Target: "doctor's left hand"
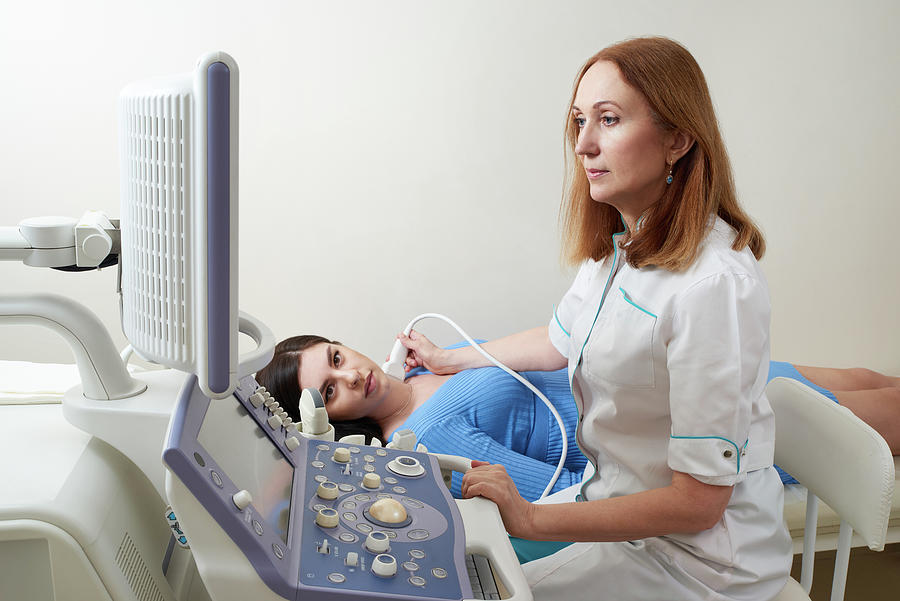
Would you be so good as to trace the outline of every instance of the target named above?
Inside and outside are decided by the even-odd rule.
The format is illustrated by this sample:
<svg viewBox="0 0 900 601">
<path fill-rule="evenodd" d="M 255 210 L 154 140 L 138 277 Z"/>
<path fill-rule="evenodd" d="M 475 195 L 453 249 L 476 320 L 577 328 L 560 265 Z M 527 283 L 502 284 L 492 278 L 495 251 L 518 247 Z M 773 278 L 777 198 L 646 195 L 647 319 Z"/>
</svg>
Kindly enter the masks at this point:
<svg viewBox="0 0 900 601">
<path fill-rule="evenodd" d="M 487 462 L 472 460 L 472 468 L 463 477 L 461 491 L 464 498 L 480 496 L 490 499 L 497 505 L 506 529 L 509 534 L 521 538 L 528 538 L 534 513 L 534 505 L 523 498 L 518 492 L 514 483 L 502 465 L 494 465 Z"/>
</svg>

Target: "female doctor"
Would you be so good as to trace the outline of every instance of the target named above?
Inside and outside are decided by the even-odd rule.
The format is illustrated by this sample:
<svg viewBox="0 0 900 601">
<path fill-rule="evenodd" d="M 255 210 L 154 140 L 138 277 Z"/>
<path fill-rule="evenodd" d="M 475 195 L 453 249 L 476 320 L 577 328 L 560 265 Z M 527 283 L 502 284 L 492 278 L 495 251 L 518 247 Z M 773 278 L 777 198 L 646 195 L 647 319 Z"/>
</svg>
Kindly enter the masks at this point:
<svg viewBox="0 0 900 601">
<path fill-rule="evenodd" d="M 577 76 L 567 131 L 568 144 L 579 160 L 572 163 L 568 193 L 562 211 L 567 255 L 582 267 L 547 325 L 485 344 L 497 358 L 516 370 L 552 370 L 567 366 L 579 417 L 576 441 L 598 471 L 581 485 L 578 502 L 537 505 L 522 499 L 502 466 L 481 462 L 463 478 L 463 496 L 485 496 L 497 503 L 509 534 L 536 541 L 575 541 L 569 547 L 523 565 L 536 599 L 716 599 L 764 600 L 773 598 L 785 584 L 791 561 L 791 543 L 782 518 L 783 488 L 773 465 L 774 417 L 764 392 L 769 362 L 769 305 L 767 284 L 757 262 L 764 250 L 763 236 L 737 203 L 730 167 L 704 77 L 688 50 L 666 38 L 640 38 L 610 46 L 588 60 Z M 408 348 L 407 367 L 424 366 L 437 374 L 485 365 L 474 349 L 442 350 L 415 332 L 401 339 Z"/>
</svg>

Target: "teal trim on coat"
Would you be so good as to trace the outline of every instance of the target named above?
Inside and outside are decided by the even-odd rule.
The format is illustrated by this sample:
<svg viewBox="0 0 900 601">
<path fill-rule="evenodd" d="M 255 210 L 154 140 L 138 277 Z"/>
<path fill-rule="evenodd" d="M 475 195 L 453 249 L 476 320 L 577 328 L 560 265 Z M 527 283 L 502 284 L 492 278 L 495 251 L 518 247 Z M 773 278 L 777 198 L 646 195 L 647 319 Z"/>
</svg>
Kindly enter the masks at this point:
<svg viewBox="0 0 900 601">
<path fill-rule="evenodd" d="M 747 447 L 749 440 L 744 443 L 743 448 L 739 448 L 737 444 L 729 439 L 719 436 L 681 436 L 671 435 L 671 439 L 718 439 L 727 442 L 733 446 L 735 450 L 737 461 L 737 473 L 740 474 L 741 451 Z"/>
<path fill-rule="evenodd" d="M 657 318 L 657 315 L 656 315 L 644 308 L 640 306 L 630 299 L 627 293 L 623 288 L 619 287 L 619 289 L 622 294 L 625 301 L 634 307 L 648 315 L 654 318 Z"/>
</svg>

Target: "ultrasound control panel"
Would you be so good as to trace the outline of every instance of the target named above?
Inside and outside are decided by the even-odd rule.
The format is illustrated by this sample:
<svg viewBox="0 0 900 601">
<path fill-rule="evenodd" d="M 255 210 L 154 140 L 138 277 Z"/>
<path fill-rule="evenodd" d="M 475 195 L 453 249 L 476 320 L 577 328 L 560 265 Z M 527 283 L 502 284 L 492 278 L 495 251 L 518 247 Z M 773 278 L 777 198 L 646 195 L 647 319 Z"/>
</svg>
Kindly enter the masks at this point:
<svg viewBox="0 0 900 601">
<path fill-rule="evenodd" d="M 425 453 L 304 438 L 272 397 L 259 388 L 252 377 L 243 378 L 232 397 L 210 401 L 200 390 L 193 375 L 184 385 L 172 422 L 163 460 L 249 561 L 262 581 L 274 592 L 286 599 L 348 599 L 370 597 L 389 599 L 472 599 L 473 594 L 466 562 L 465 530 L 458 507 L 444 484 L 436 458 Z"/>
</svg>

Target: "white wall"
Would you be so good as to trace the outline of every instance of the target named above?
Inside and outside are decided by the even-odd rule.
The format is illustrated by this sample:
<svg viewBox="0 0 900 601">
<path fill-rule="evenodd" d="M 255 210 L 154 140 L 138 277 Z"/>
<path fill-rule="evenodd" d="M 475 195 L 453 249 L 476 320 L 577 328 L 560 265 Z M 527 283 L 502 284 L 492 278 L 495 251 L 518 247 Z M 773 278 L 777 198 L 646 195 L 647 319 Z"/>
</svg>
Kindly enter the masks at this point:
<svg viewBox="0 0 900 601">
<path fill-rule="evenodd" d="M 771 284 L 773 357 L 801 363 L 868 366 L 900 374 L 900 256 L 898 252 L 900 136 L 900 39 L 892 29 L 900 19 L 900 2 L 878 2 L 624 2 L 452 1 L 275 2 L 158 0 L 152 3 L 49 0 L 0 4 L 0 226 L 49 213 L 77 216 L 90 207 L 119 216 L 115 105 L 119 88 L 135 79 L 188 71 L 201 53 L 218 48 L 233 54 L 241 67 L 241 307 L 266 321 L 279 337 L 310 331 L 338 338 L 381 360 L 399 329 L 419 311 L 444 311 L 477 336 L 492 337 L 545 322 L 573 274 L 560 267 L 556 221 L 562 178 L 562 123 L 573 76 L 585 57 L 609 43 L 634 35 L 661 34 L 680 40 L 693 52 L 707 75 L 732 158 L 741 199 L 766 232 L 770 249 L 764 263 Z M 3 262 L 0 267 L 2 290 L 61 292 L 90 305 L 125 344 L 117 325 L 114 270 L 72 275 Z M 63 341 L 34 328 L 0 327 L 0 359 L 71 361 Z M 424 326 L 442 342 L 453 338 L 441 325 Z"/>
</svg>

